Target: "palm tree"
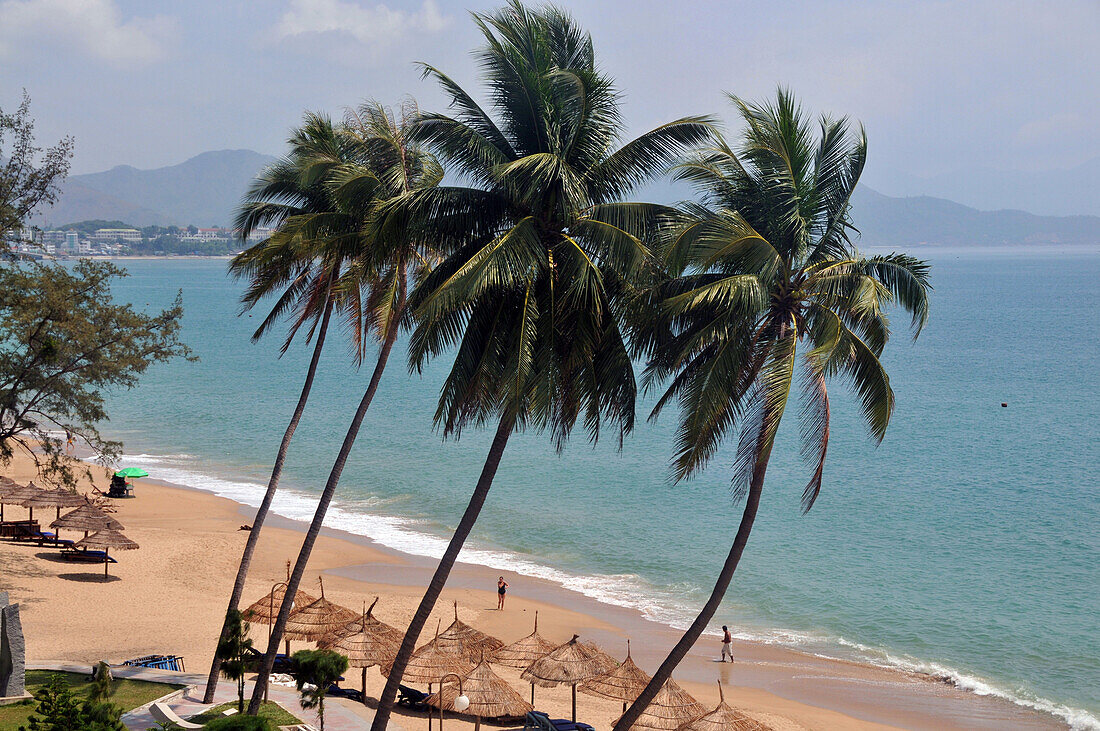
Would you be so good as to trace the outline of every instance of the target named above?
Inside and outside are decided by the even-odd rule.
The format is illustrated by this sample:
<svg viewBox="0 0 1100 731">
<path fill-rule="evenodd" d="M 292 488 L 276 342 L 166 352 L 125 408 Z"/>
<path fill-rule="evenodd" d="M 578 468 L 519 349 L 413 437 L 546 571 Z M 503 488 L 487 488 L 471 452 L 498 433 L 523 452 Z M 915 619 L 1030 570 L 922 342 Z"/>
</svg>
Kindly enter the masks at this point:
<svg viewBox="0 0 1100 731">
<path fill-rule="evenodd" d="M 424 73 L 439 82 L 458 115 L 427 114 L 415 131 L 469 183 L 469 187 L 441 187 L 394 202 L 388 214 L 419 218 L 439 237 L 457 242 L 448 257 L 410 297 L 417 323 L 410 345 L 410 365 L 420 371 L 431 358 L 454 346 L 458 350 L 442 391 L 435 419 L 445 436 L 459 436 L 464 426 L 496 422 L 496 432 L 477 485 L 408 628 L 388 677 L 372 727 L 376 731 L 386 728 L 399 682 L 419 635 L 482 508 L 510 435 L 517 429 L 548 430 L 560 451 L 579 417 L 593 442 L 607 421 L 623 435 L 633 427 L 636 387 L 631 359 L 621 329 L 623 295 L 649 267 L 651 258 L 643 239 L 663 209 L 654 205 L 617 202 L 640 182 L 664 169 L 687 147 L 708 139 L 712 128 L 705 118 L 685 118 L 660 127 L 615 150 L 624 126 L 612 80 L 597 70 L 592 41 L 567 14 L 551 6 L 532 11 L 515 1 L 494 14 L 473 16 L 486 41 L 479 55 L 497 122 L 457 84 L 439 70 L 426 65 Z"/>
<path fill-rule="evenodd" d="M 894 303 L 910 313 L 916 336 L 928 315 L 928 265 L 903 253 L 863 257 L 851 242 L 850 199 L 864 166 L 867 142 L 862 128 L 853 136 L 845 119 L 820 118 L 817 134 L 790 93 L 780 90 L 774 104 L 749 104 L 733 98 L 748 129 L 738 153 L 724 142 L 701 152 L 678 168 L 677 178 L 693 183 L 704 202 L 686 207 L 686 223 L 672 235 L 666 254 L 672 278 L 655 289 L 656 318 L 644 331 L 638 345 L 651 356 L 645 377 L 646 385 L 673 378 L 652 412 L 655 417 L 668 402 L 678 398 L 681 410 L 676 442 L 675 477 L 681 479 L 702 468 L 727 436 L 739 430 L 733 481 L 734 495 L 747 498 L 737 534 L 708 601 L 637 700 L 615 725 L 616 731 L 629 729 L 707 626 L 724 597 L 744 549 L 755 518 L 774 441 L 793 386 L 796 367 L 800 362 L 802 407 L 800 420 L 803 454 L 811 461 L 812 475 L 803 493 L 802 508 L 809 511 L 820 491 L 830 431 L 829 378 L 844 377 L 856 393 L 873 440 L 882 441 L 895 403 L 888 375 L 879 360 L 891 332 L 885 308 Z"/>
<path fill-rule="evenodd" d="M 230 263 L 230 273 L 250 281 L 242 300 L 242 314 L 275 295 L 275 302 L 253 335 L 254 342 L 271 330 L 280 319 L 289 318 L 291 327 L 279 353 L 286 353 L 302 326 L 309 324 L 307 338 L 314 341 L 313 352 L 299 398 L 279 446 L 266 490 L 254 518 L 240 562 L 220 635 L 223 640 L 232 627 L 232 615 L 239 605 L 255 548 L 278 486 L 289 445 L 306 406 L 326 338 L 333 309 L 338 307 L 348 313 L 353 333 L 361 331 L 357 324 L 355 298 L 348 298 L 339 284 L 348 255 L 330 235 L 306 228 L 302 223 L 317 215 L 337 210 L 324 169 L 313 162 L 319 154 L 342 156 L 343 143 L 331 121 L 323 115 L 307 114 L 303 125 L 291 134 L 289 154 L 263 170 L 247 193 L 237 215 L 236 224 L 242 241 L 258 228 L 268 226 L 277 229 L 269 237 L 240 253 Z M 220 673 L 221 659 L 214 654 L 203 701 L 212 703 Z"/>
<path fill-rule="evenodd" d="M 256 715 L 296 593 L 358 431 L 375 394 L 406 313 L 409 276 L 422 279 L 436 261 L 435 251 L 408 221 L 400 224 L 391 220 L 387 226 L 374 225 L 378 208 L 392 198 L 438 185 L 444 172 L 434 157 L 410 142 L 407 129 L 417 114 L 412 105 L 404 109 L 399 120 L 382 105 L 371 102 L 348 114 L 341 132 L 341 156 L 318 150 L 309 163 L 315 175 L 327 181 L 337 209 L 303 215 L 296 222 L 302 231 L 327 236 L 339 250 L 348 252 L 350 264 L 340 283 L 364 331 L 374 334 L 380 345 L 374 369 L 327 480 L 289 580 L 258 675 L 248 713 Z M 360 355 L 365 347 L 365 337 L 355 343 Z"/>
</svg>

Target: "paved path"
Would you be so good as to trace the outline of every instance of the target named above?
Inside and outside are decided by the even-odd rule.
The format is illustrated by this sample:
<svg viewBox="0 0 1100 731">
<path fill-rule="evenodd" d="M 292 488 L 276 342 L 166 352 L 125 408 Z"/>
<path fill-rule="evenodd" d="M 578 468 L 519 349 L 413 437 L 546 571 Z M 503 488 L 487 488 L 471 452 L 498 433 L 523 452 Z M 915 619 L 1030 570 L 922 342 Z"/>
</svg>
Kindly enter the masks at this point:
<svg viewBox="0 0 1100 731">
<path fill-rule="evenodd" d="M 176 714 L 186 719 L 211 707 L 201 703 L 206 681 L 206 674 L 176 672 L 156 669 L 119 666 L 111 668 L 113 677 L 164 683 L 181 684 L 189 686 L 166 701 Z M 341 698 L 326 698 L 326 731 L 355 731 L 369 728 L 373 718 L 373 710 L 360 703 Z M 298 692 L 293 688 L 271 685 L 269 689 L 269 699 L 277 703 L 304 722 L 318 728 L 320 724 L 316 711 L 300 708 Z M 123 715 L 122 720 L 131 731 L 145 731 L 158 726 L 147 705 L 135 709 Z M 28 669 L 48 669 L 87 674 L 91 671 L 90 665 L 55 661 L 28 663 Z M 223 680 L 216 691 L 214 706 L 236 700 L 236 685 Z M 246 685 L 246 701 L 251 695 L 252 683 Z M 391 722 L 388 728 L 398 731 L 402 730 Z"/>
</svg>

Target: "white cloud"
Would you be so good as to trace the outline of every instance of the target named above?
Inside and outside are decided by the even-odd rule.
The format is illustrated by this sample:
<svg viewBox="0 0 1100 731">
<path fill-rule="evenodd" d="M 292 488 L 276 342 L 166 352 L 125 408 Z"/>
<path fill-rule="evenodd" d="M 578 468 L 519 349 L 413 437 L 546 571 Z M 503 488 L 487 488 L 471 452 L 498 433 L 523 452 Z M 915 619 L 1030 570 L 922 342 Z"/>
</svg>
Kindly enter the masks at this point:
<svg viewBox="0 0 1100 731">
<path fill-rule="evenodd" d="M 342 33 L 374 48 L 392 45 L 411 34 L 420 33 L 438 33 L 450 24 L 451 19 L 441 13 L 434 0 L 425 0 L 418 11 L 412 12 L 392 9 L 383 3 L 367 6 L 348 0 L 291 0 L 289 9 L 282 15 L 272 31 L 279 39 L 315 33 Z"/>
<path fill-rule="evenodd" d="M 17 48 L 26 49 L 48 42 L 74 45 L 92 56 L 114 63 L 126 63 L 155 61 L 165 57 L 165 42 L 176 26 L 174 20 L 163 16 L 124 19 L 114 0 L 1 0 L 0 5 L 0 53 L 9 53 Z"/>
</svg>

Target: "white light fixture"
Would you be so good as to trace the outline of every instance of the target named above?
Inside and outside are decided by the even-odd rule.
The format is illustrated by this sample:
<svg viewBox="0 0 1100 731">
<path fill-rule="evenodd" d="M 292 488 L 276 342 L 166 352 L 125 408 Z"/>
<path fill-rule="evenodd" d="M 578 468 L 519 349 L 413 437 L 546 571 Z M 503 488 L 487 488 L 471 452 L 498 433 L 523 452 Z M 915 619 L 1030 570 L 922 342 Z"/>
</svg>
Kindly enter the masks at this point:
<svg viewBox="0 0 1100 731">
<path fill-rule="evenodd" d="M 453 705 L 456 712 L 465 712 L 470 706 L 470 699 L 464 694 L 455 698 Z"/>
</svg>

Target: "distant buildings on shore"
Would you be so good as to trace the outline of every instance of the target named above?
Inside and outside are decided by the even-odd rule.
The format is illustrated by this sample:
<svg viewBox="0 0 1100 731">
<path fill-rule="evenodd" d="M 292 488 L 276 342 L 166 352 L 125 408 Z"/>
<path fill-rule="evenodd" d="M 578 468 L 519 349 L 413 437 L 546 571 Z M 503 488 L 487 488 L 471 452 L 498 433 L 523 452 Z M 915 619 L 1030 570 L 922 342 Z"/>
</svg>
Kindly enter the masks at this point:
<svg viewBox="0 0 1100 731">
<path fill-rule="evenodd" d="M 148 255 L 215 255 L 233 253 L 243 247 L 268 238 L 274 229 L 257 227 L 242 241 L 239 229 L 221 228 L 175 227 L 148 226 L 143 228 L 115 227 L 90 227 L 94 222 L 82 222 L 65 228 L 25 230 L 11 237 L 9 247 L 20 253 L 31 255 L 66 256 L 116 256 L 133 254 Z"/>
</svg>

